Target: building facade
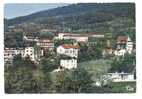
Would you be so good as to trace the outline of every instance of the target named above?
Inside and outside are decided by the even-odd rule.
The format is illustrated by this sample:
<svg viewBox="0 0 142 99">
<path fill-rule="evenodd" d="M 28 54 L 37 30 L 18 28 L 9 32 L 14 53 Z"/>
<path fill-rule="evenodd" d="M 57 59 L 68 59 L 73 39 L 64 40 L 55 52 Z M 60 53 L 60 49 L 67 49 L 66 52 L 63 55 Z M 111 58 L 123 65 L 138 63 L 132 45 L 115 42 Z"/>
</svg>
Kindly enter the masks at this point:
<svg viewBox="0 0 142 99">
<path fill-rule="evenodd" d="M 93 34 L 87 33 L 78 34 L 70 33 L 58 33 L 58 36 L 55 36 L 54 40 L 55 39 L 73 39 L 77 41 L 78 42 L 88 42 L 88 38 L 91 37 L 98 38 L 102 38 L 105 36 L 100 34 L 95 34 L 91 33 Z"/>
<path fill-rule="evenodd" d="M 118 36 L 117 41 L 117 46 L 115 51 L 114 52 L 115 55 L 118 56 L 124 56 L 125 53 L 127 53 L 131 54 L 132 53 L 134 44 L 133 43 L 130 38 L 131 37 L 125 36 Z"/>
<path fill-rule="evenodd" d="M 4 48 L 4 62 L 10 64 L 12 63 L 14 56 L 20 54 L 22 58 L 23 57 L 28 57 L 26 56 L 31 57 L 29 58 L 33 61 L 35 61 L 35 59 L 34 48 L 32 47 L 27 47 L 23 48 Z"/>
<path fill-rule="evenodd" d="M 61 59 L 60 62 L 60 66 L 63 68 L 70 69 L 77 68 L 77 59 Z"/>
<path fill-rule="evenodd" d="M 70 57 L 74 57 L 77 58 L 78 57 L 79 45 L 66 44 L 62 44 L 64 45 L 59 45 L 61 46 L 57 47 L 57 54 L 60 55 L 66 55 Z"/>
<path fill-rule="evenodd" d="M 47 38 L 42 38 L 38 40 L 36 44 L 42 48 L 45 49 L 49 49 L 50 50 L 54 49 L 54 41 L 51 40 Z"/>
</svg>

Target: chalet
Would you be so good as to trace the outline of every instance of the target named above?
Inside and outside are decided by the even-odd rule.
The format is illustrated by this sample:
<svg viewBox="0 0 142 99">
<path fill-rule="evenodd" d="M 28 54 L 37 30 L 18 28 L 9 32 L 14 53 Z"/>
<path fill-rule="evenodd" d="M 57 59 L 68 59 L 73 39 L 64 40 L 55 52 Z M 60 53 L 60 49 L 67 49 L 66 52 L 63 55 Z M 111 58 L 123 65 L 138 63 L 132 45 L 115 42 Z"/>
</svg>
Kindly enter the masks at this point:
<svg viewBox="0 0 142 99">
<path fill-rule="evenodd" d="M 70 57 L 74 57 L 77 58 L 78 57 L 79 45 L 66 44 L 62 44 L 64 45 L 59 45 L 61 46 L 57 47 L 57 54 L 60 55 L 66 55 Z"/>
<path fill-rule="evenodd" d="M 130 38 L 131 37 L 125 36 L 118 36 L 117 41 L 117 47 L 114 53 L 116 56 L 124 56 L 125 53 L 127 53 L 131 54 L 133 50 L 133 45 L 134 45 Z"/>
</svg>

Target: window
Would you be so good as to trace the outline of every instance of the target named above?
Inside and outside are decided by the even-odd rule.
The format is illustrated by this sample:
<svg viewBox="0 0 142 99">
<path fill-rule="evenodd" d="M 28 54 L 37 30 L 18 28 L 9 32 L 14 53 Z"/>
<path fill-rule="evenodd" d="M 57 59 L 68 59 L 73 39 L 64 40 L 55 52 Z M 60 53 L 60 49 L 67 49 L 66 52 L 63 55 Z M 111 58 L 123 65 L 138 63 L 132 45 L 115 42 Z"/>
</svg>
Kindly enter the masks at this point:
<svg viewBox="0 0 142 99">
<path fill-rule="evenodd" d="M 68 53 L 68 50 L 65 50 L 65 53 Z"/>
</svg>

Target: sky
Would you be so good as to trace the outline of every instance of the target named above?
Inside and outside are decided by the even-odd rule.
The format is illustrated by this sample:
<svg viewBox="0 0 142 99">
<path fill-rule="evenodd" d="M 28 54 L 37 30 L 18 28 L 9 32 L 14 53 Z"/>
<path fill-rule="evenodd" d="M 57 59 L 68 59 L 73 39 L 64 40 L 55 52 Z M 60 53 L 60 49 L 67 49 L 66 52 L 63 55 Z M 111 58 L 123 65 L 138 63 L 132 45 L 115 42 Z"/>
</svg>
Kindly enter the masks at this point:
<svg viewBox="0 0 142 99">
<path fill-rule="evenodd" d="M 24 3 L 26 4 L 22 3 L 24 4 L 16 4 L 10 3 L 12 4 L 5 4 L 4 9 L 4 16 L 5 18 L 10 19 L 16 17 L 28 15 L 32 13 L 38 12 L 39 11 L 46 10 L 59 7 L 64 6 L 66 6 L 70 4 L 62 3 L 57 3 L 43 4 L 30 4 Z"/>
</svg>

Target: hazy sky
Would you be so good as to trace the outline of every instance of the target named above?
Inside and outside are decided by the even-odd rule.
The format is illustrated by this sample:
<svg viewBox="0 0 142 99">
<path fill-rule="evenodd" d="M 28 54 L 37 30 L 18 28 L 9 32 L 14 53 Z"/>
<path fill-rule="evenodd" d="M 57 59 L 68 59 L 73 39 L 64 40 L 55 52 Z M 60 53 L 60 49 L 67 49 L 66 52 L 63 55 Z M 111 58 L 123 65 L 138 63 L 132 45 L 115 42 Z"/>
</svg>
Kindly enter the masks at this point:
<svg viewBox="0 0 142 99">
<path fill-rule="evenodd" d="M 6 18 L 10 19 L 8 18 L 14 18 L 15 17 L 27 15 L 32 13 L 44 10 L 55 8 L 57 7 L 69 5 L 70 4 L 60 3 L 56 3 L 58 4 L 54 3 L 53 4 L 51 3 L 49 4 L 6 4 L 4 8 L 4 14 L 5 18 Z"/>
</svg>

